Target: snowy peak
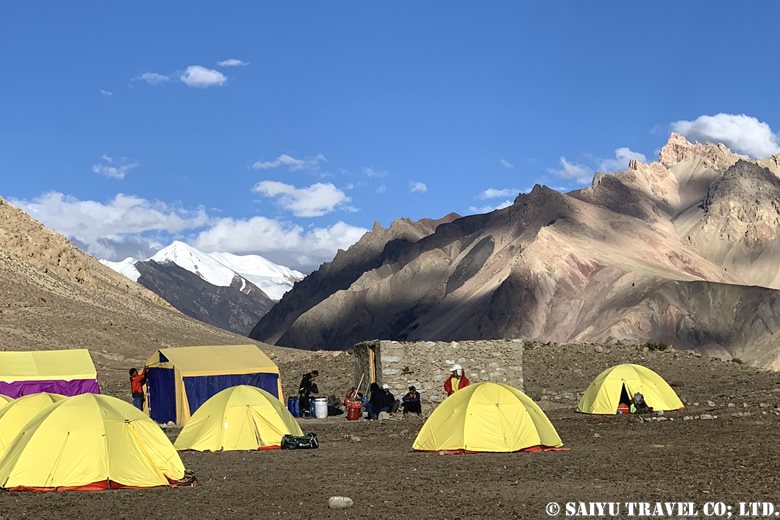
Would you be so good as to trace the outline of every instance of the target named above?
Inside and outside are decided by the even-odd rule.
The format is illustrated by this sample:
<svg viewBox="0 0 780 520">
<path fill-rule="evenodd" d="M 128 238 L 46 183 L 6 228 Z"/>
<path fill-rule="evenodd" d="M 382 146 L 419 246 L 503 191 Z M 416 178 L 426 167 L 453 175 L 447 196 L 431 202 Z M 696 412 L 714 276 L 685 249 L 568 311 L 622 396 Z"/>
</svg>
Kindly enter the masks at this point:
<svg viewBox="0 0 780 520">
<path fill-rule="evenodd" d="M 233 278 L 237 275 L 230 268 L 213 259 L 207 254 L 200 251 L 180 241 L 174 241 L 172 244 L 164 248 L 159 251 L 149 259 L 158 263 L 173 263 L 195 274 L 204 280 L 214 285 L 223 287 L 231 285 Z"/>
<path fill-rule="evenodd" d="M 98 260 L 104 265 L 119 273 L 124 275 L 134 281 L 137 282 L 140 276 L 140 272 L 136 269 L 135 264 L 139 261 L 131 256 L 123 260 L 116 262 L 105 260 Z"/>
<path fill-rule="evenodd" d="M 305 274 L 274 263 L 259 255 L 236 255 L 228 253 L 205 253 L 181 241 L 175 241 L 146 260 L 164 264 L 174 264 L 196 275 L 208 283 L 220 287 L 228 287 L 238 282 L 243 293 L 248 282 L 259 288 L 272 299 L 278 301 L 284 293 L 291 289 L 294 283 L 303 279 Z M 136 281 L 141 276 L 135 266 L 138 260 L 130 258 L 117 262 L 101 260 L 102 263 Z"/>
</svg>

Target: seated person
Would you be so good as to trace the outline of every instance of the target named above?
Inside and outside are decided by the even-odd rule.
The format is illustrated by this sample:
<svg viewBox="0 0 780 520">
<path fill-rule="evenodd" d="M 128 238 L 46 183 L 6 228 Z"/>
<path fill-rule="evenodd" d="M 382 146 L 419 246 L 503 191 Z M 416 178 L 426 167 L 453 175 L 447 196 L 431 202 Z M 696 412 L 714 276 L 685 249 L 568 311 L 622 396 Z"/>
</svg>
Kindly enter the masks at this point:
<svg viewBox="0 0 780 520">
<path fill-rule="evenodd" d="M 409 386 L 408 389 L 409 391 L 404 395 L 402 399 L 403 403 L 403 414 L 411 413 L 415 413 L 421 416 L 421 398 L 420 394 L 416 390 L 415 386 Z"/>
<path fill-rule="evenodd" d="M 357 391 L 357 387 L 354 386 L 350 388 L 350 389 L 345 395 L 341 402 L 342 405 L 346 406 L 347 402 L 347 401 L 354 400 L 359 400 L 359 392 Z"/>
<path fill-rule="evenodd" d="M 336 416 L 344 414 L 344 410 L 342 409 L 342 405 L 339 399 L 334 395 L 330 395 L 327 399 L 327 416 Z"/>
<path fill-rule="evenodd" d="M 389 388 L 389 385 L 385 384 L 382 387 L 384 394 L 384 398 L 383 407 L 382 411 L 385 411 L 392 414 L 396 413 L 400 405 L 400 401 L 395 398 L 394 394 L 392 394 Z"/>
<path fill-rule="evenodd" d="M 642 394 L 638 392 L 634 394 L 631 405 L 631 413 L 634 414 L 652 413 L 653 408 L 648 406 Z"/>
<path fill-rule="evenodd" d="M 369 415 L 368 419 L 373 420 L 377 420 L 380 412 L 392 413 L 395 408 L 397 410 L 397 404 L 394 396 L 389 389 L 389 385 L 384 384 L 381 389 L 377 383 L 372 383 L 370 386 L 370 396 L 368 402 L 364 405 Z"/>
</svg>

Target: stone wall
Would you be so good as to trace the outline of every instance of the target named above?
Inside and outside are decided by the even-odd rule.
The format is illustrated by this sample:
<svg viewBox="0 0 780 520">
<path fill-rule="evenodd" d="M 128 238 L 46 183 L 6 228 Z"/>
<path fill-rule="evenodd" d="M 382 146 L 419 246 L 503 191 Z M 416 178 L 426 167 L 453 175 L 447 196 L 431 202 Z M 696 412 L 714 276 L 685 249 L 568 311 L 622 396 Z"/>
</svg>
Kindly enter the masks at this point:
<svg viewBox="0 0 780 520">
<path fill-rule="evenodd" d="M 456 362 L 462 365 L 468 378 L 473 383 L 488 381 L 504 383 L 523 390 L 523 340 L 484 340 L 441 342 L 405 342 L 378 340 L 357 343 L 352 350 L 355 363 L 355 385 L 363 378 L 363 392 L 371 378 L 371 359 L 373 354 L 375 370 L 375 380 L 379 385 L 387 384 L 399 400 L 407 391 L 408 386 L 414 385 L 422 395 L 423 409 L 426 413 L 447 397 L 442 386 L 449 375 L 449 367 Z"/>
</svg>

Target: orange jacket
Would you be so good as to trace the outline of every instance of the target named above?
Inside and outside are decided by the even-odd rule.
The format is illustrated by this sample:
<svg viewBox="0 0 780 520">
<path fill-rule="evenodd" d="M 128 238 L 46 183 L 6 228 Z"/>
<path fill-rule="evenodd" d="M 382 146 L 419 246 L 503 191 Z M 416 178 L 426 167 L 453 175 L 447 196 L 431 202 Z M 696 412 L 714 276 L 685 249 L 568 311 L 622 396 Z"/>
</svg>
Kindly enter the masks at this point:
<svg viewBox="0 0 780 520">
<path fill-rule="evenodd" d="M 133 396 L 138 395 L 144 395 L 143 386 L 145 384 L 146 378 L 145 369 L 138 374 L 130 377 L 131 393 Z"/>
</svg>

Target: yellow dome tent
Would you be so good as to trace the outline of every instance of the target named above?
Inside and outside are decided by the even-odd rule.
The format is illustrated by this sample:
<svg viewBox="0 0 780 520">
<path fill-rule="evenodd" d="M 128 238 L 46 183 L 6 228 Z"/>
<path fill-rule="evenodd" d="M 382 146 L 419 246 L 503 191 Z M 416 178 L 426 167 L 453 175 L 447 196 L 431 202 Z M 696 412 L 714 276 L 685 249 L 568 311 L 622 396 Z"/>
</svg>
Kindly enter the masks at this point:
<svg viewBox="0 0 780 520">
<path fill-rule="evenodd" d="M 13 401 L 14 399 L 10 397 L 3 394 L 0 394 L 0 408 L 1 408 L 6 404 Z"/>
<path fill-rule="evenodd" d="M 457 453 L 474 452 L 499 452 L 536 451 L 562 447 L 562 442 L 554 427 L 541 409 L 521 391 L 508 385 L 488 382 L 483 382 L 466 387 L 453 394 L 437 407 L 422 427 L 413 445 L 413 449 L 419 451 L 436 451 Z"/>
<path fill-rule="evenodd" d="M 224 390 L 209 398 L 192 416 L 174 443 L 175 447 L 180 450 L 210 451 L 231 450 L 258 450 L 279 448 L 284 434 L 303 435 L 301 428 L 290 413 L 276 397 L 261 389 L 246 385 L 239 385 Z"/>
<path fill-rule="evenodd" d="M 28 423 L 32 419 L 41 412 L 66 397 L 57 394 L 42 392 L 28 395 L 12 401 L 0 408 L 0 460 L 2 458 L 19 432 L 23 430 Z"/>
<path fill-rule="evenodd" d="M 585 392 L 577 407 L 578 412 L 593 414 L 615 414 L 622 397 L 624 401 L 631 398 L 637 391 L 643 395 L 646 403 L 655 410 L 681 410 L 684 406 L 674 391 L 663 378 L 653 371 L 645 367 L 634 364 L 620 364 L 607 369 L 597 376 Z"/>
<path fill-rule="evenodd" d="M 0 487 L 10 490 L 57 491 L 70 490 L 95 490 L 115 488 L 139 488 L 174 485 L 186 476 L 184 467 L 178 454 L 164 433 L 151 419 L 128 403 L 109 396 L 90 394 L 85 394 L 58 401 L 32 419 L 18 435 L 0 463 Z"/>
</svg>

